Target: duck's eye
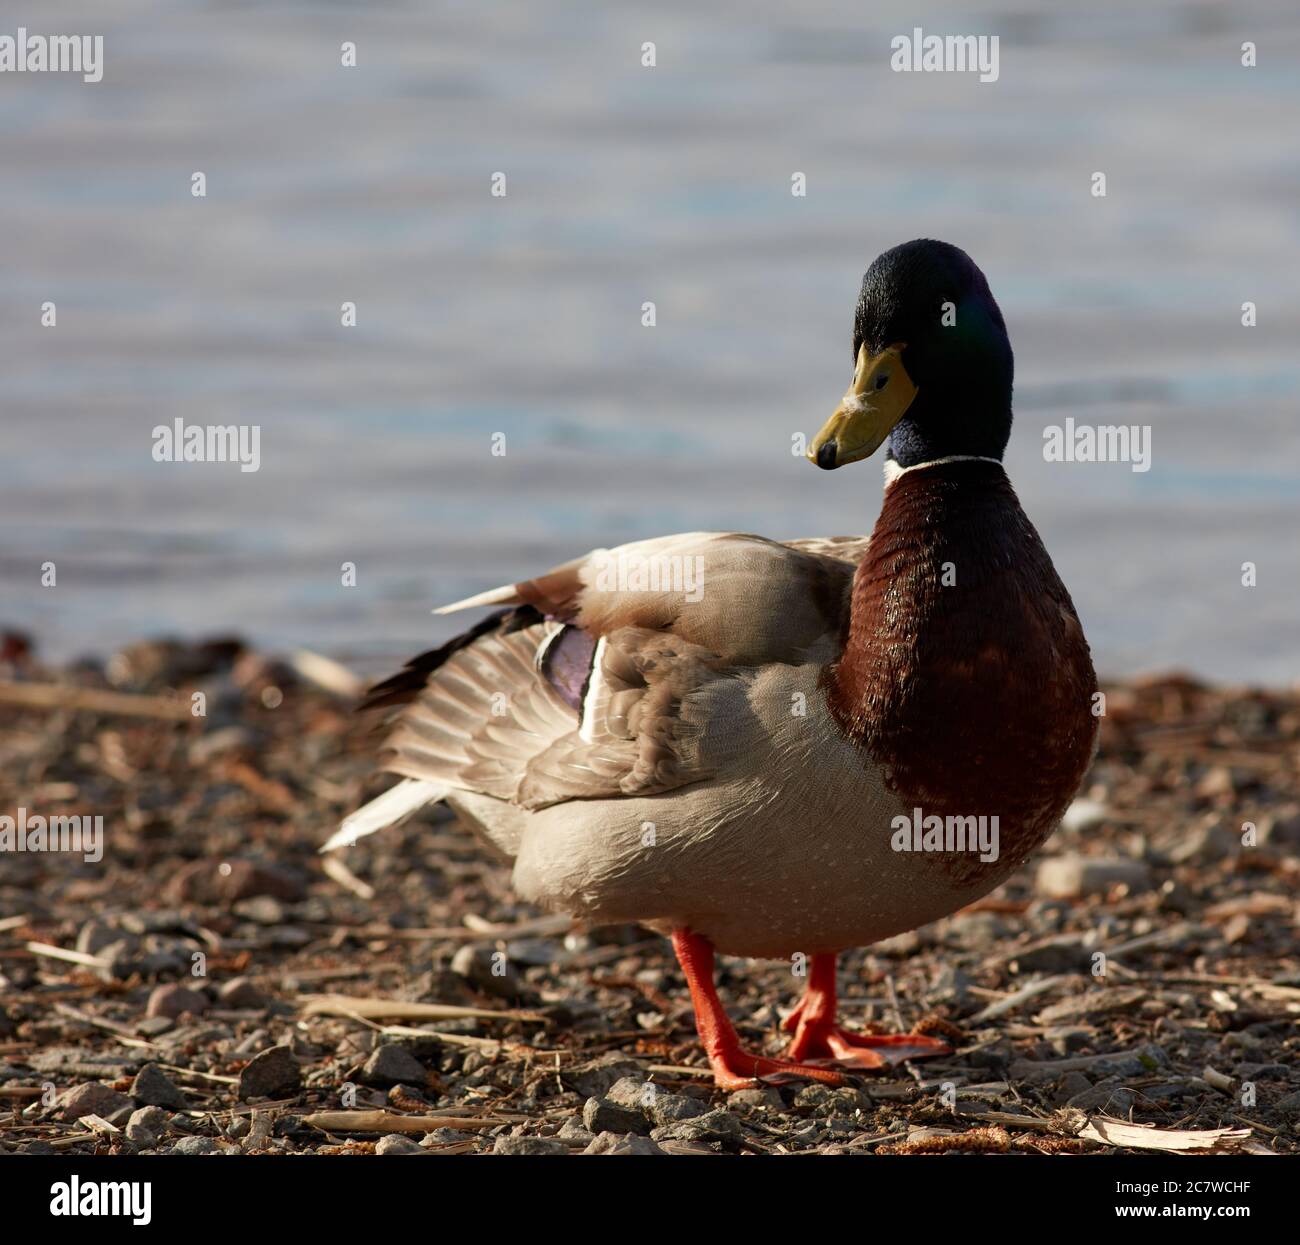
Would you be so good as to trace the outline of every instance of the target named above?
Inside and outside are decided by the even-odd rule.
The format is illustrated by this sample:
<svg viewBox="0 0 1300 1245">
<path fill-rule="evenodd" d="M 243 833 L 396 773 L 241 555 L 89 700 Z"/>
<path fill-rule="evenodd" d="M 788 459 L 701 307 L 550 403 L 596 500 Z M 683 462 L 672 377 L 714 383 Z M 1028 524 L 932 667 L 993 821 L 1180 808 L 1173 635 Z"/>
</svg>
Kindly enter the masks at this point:
<svg viewBox="0 0 1300 1245">
<path fill-rule="evenodd" d="M 888 374 L 884 374 L 877 377 L 873 388 L 878 391 L 884 388 L 888 382 L 889 378 Z"/>
</svg>

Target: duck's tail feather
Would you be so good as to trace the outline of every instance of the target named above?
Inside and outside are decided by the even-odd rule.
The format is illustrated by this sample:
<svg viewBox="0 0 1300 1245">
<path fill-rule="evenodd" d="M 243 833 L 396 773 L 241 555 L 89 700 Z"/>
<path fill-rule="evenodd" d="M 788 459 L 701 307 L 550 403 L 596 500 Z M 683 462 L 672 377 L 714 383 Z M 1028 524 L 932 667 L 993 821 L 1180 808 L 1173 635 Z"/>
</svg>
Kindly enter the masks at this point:
<svg viewBox="0 0 1300 1245">
<path fill-rule="evenodd" d="M 395 824 L 428 804 L 437 802 L 447 795 L 450 788 L 443 783 L 427 780 L 407 778 L 401 781 L 345 818 L 336 831 L 319 850 L 324 853 L 346 846 L 351 846 L 359 839 Z"/>
</svg>

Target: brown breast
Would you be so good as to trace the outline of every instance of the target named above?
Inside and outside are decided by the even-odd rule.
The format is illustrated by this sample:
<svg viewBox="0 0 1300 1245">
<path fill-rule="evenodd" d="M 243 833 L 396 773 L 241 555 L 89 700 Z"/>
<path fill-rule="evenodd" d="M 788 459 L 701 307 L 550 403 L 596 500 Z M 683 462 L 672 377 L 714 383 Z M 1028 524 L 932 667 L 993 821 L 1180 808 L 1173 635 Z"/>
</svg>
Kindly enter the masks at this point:
<svg viewBox="0 0 1300 1245">
<path fill-rule="evenodd" d="M 960 461 L 903 473 L 889 488 L 866 555 L 856 572 L 842 656 L 823 675 L 827 698 L 841 730 L 885 769 L 891 786 L 907 808 L 942 817 L 998 817 L 1001 856 L 996 867 L 981 861 L 975 852 L 938 855 L 936 865 L 961 885 L 1009 872 L 1049 835 L 1077 789 L 1090 762 L 1098 724 L 1092 712 L 1096 683 L 1088 647 L 1071 601 L 1000 465 L 982 461 Z"/>
</svg>

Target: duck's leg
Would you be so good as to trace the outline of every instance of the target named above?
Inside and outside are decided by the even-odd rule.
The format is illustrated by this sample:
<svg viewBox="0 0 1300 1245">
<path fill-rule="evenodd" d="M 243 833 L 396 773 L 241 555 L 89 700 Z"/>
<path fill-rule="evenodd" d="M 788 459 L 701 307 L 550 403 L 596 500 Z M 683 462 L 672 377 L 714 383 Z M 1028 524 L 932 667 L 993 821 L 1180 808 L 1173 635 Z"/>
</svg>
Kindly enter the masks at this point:
<svg viewBox="0 0 1300 1245">
<path fill-rule="evenodd" d="M 831 1059 L 844 1066 L 864 1070 L 885 1068 L 902 1060 L 949 1053 L 951 1048 L 936 1039 L 917 1034 L 885 1035 L 862 1034 L 841 1028 L 836 1022 L 836 956 L 832 953 L 812 955 L 810 976 L 804 998 L 786 1021 L 784 1027 L 795 1034 L 786 1054 L 790 1060 Z"/>
<path fill-rule="evenodd" d="M 760 1078 L 778 1079 L 792 1077 L 811 1079 L 834 1085 L 844 1085 L 844 1078 L 832 1069 L 811 1066 L 790 1060 L 774 1059 L 752 1054 L 741 1049 L 738 1036 L 723 1008 L 714 984 L 714 948 L 707 939 L 686 929 L 676 929 L 672 936 L 673 946 L 689 986 L 695 1013 L 697 1030 L 718 1086 L 729 1091 L 754 1087 Z"/>
</svg>

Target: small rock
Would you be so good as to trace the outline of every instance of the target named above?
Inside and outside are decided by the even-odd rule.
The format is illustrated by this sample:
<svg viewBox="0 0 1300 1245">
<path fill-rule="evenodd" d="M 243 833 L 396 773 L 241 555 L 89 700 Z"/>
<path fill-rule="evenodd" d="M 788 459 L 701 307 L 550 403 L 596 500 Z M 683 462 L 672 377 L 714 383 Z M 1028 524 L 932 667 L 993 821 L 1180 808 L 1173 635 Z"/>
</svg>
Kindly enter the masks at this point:
<svg viewBox="0 0 1300 1245">
<path fill-rule="evenodd" d="M 151 1148 L 156 1145 L 158 1138 L 157 1134 L 142 1125 L 128 1121 L 125 1130 L 125 1134 L 128 1140 L 142 1148 Z"/>
<path fill-rule="evenodd" d="M 104 948 L 122 940 L 123 936 L 121 931 L 100 920 L 90 920 L 80 928 L 74 949 L 84 954 L 97 955 Z"/>
<path fill-rule="evenodd" d="M 612 1085 L 604 1096 L 611 1102 L 626 1109 L 643 1113 L 647 1112 L 657 1096 L 662 1092 L 654 1082 L 639 1076 L 622 1077 Z"/>
<path fill-rule="evenodd" d="M 242 918 L 264 926 L 277 926 L 284 923 L 286 916 L 284 904 L 273 895 L 256 895 L 249 898 L 237 901 L 231 907 L 234 914 Z"/>
<path fill-rule="evenodd" d="M 98 1082 L 87 1082 L 66 1091 L 56 1100 L 63 1120 L 74 1121 L 84 1116 L 93 1114 L 106 1118 L 125 1107 L 130 1108 L 130 1100 L 105 1084 Z"/>
<path fill-rule="evenodd" d="M 1080 798 L 1073 801 L 1067 809 L 1060 822 L 1061 829 L 1068 833 L 1084 834 L 1100 828 L 1105 822 L 1109 811 L 1106 806 L 1098 801 L 1085 798 Z"/>
<path fill-rule="evenodd" d="M 273 1097 L 290 1094 L 297 1091 L 301 1083 L 300 1067 L 287 1046 L 279 1045 L 264 1050 L 252 1059 L 240 1073 L 237 1095 L 242 1101 L 254 1097 Z"/>
<path fill-rule="evenodd" d="M 481 992 L 505 999 L 518 998 L 524 987 L 511 961 L 501 953 L 486 947 L 468 945 L 460 948 L 453 957 L 450 964 L 451 971 L 461 977 Z"/>
<path fill-rule="evenodd" d="M 582 1153 L 592 1155 L 661 1155 L 665 1153 L 656 1143 L 647 1137 L 631 1134 L 621 1136 L 612 1132 L 602 1132 L 594 1138 Z"/>
<path fill-rule="evenodd" d="M 739 1118 L 726 1110 L 719 1108 L 707 1112 L 700 1116 L 655 1128 L 650 1135 L 654 1140 L 707 1141 L 736 1142 L 743 1136 L 742 1126 Z"/>
<path fill-rule="evenodd" d="M 647 1119 L 642 1111 L 619 1106 L 608 1098 L 590 1097 L 584 1105 L 582 1120 L 585 1128 L 594 1134 L 611 1133 L 618 1135 L 629 1133 L 644 1133 L 648 1131 Z"/>
<path fill-rule="evenodd" d="M 204 1155 L 218 1152 L 219 1148 L 211 1138 L 199 1136 L 189 1136 L 179 1140 L 170 1148 L 169 1152 L 174 1154 L 191 1155 Z"/>
<path fill-rule="evenodd" d="M 167 984 L 156 987 L 150 995 L 146 1008 L 146 1017 L 166 1017 L 174 1019 L 187 1012 L 197 1015 L 201 1014 L 211 1007 L 207 995 L 179 984 Z"/>
<path fill-rule="evenodd" d="M 587 1146 L 593 1139 L 593 1134 L 584 1127 L 580 1116 L 572 1116 L 564 1122 L 556 1134 L 556 1138 L 570 1142 L 577 1142 Z"/>
<path fill-rule="evenodd" d="M 1114 1083 L 1102 1083 L 1081 1092 L 1068 1100 L 1066 1105 L 1083 1111 L 1096 1111 L 1113 1116 L 1122 1117 L 1126 1115 L 1136 1100 L 1136 1092 Z"/>
<path fill-rule="evenodd" d="M 1226 859 L 1236 854 L 1241 845 L 1239 837 L 1216 823 L 1193 828 L 1167 850 L 1166 855 L 1170 863 L 1179 864 L 1197 861 L 1211 862 Z"/>
<path fill-rule="evenodd" d="M 169 1115 L 157 1106 L 145 1106 L 132 1111 L 127 1123 L 136 1125 L 156 1134 L 161 1134 L 169 1127 Z"/>
<path fill-rule="evenodd" d="M 421 1086 L 427 1083 L 428 1075 L 422 1064 L 403 1046 L 393 1043 L 385 1043 L 374 1050 L 367 1060 L 360 1075 L 362 1082 L 369 1085 L 386 1088 L 405 1082 Z"/>
<path fill-rule="evenodd" d="M 173 1110 L 183 1110 L 189 1105 L 185 1095 L 166 1074 L 155 1064 L 150 1063 L 145 1065 L 135 1077 L 130 1092 L 131 1097 L 141 1104 L 169 1108 Z"/>
<path fill-rule="evenodd" d="M 375 1154 L 414 1154 L 425 1155 L 429 1152 L 425 1150 L 418 1143 L 406 1136 L 398 1134 L 390 1134 L 382 1137 L 376 1144 Z"/>
<path fill-rule="evenodd" d="M 743 1114 L 781 1108 L 784 1104 L 779 1092 L 772 1086 L 763 1086 L 733 1092 L 728 1097 L 729 1106 L 739 1111 Z"/>
<path fill-rule="evenodd" d="M 1058 1105 L 1065 1105 L 1073 1098 L 1092 1090 L 1092 1084 L 1086 1075 L 1078 1071 L 1070 1071 L 1063 1076 L 1053 1092 L 1053 1104 Z"/>
<path fill-rule="evenodd" d="M 708 1112 L 708 1106 L 698 1100 L 682 1094 L 659 1093 L 654 1099 L 649 1109 L 650 1119 L 655 1126 L 665 1126 L 700 1117 Z"/>
<path fill-rule="evenodd" d="M 1273 1111 L 1283 1118 L 1290 1120 L 1300 1119 L 1300 1091 L 1285 1096 L 1277 1101 L 1273 1106 Z"/>
<path fill-rule="evenodd" d="M 1036 878 L 1036 887 L 1039 892 L 1057 898 L 1074 898 L 1106 892 L 1113 886 L 1124 885 L 1132 892 L 1145 891 L 1151 887 L 1151 875 L 1149 867 L 1141 861 L 1119 858 L 1085 857 L 1069 855 L 1045 860 L 1040 864 Z"/>
<path fill-rule="evenodd" d="M 268 1005 L 268 1000 L 248 977 L 236 977 L 222 983 L 217 990 L 218 999 L 223 1006 L 232 1009 L 265 1009 Z"/>
<path fill-rule="evenodd" d="M 616 1052 L 609 1052 L 589 1062 L 567 1070 L 561 1074 L 564 1084 L 585 1098 L 604 1096 L 621 1078 L 628 1077 L 644 1078 L 640 1064 Z"/>
<path fill-rule="evenodd" d="M 503 1136 L 496 1138 L 493 1149 L 493 1154 L 512 1155 L 542 1155 L 569 1154 L 570 1148 L 564 1142 L 552 1139 L 528 1136 Z"/>
<path fill-rule="evenodd" d="M 140 1036 L 147 1038 L 155 1037 L 167 1032 L 175 1026 L 175 1022 L 171 1017 L 163 1016 L 154 1016 L 141 1019 L 135 1026 L 135 1032 Z"/>
<path fill-rule="evenodd" d="M 1063 1056 L 1069 1055 L 1087 1046 L 1095 1036 L 1095 1032 L 1087 1028 L 1076 1026 L 1060 1026 L 1046 1030 L 1043 1036 L 1056 1052 Z"/>
</svg>

